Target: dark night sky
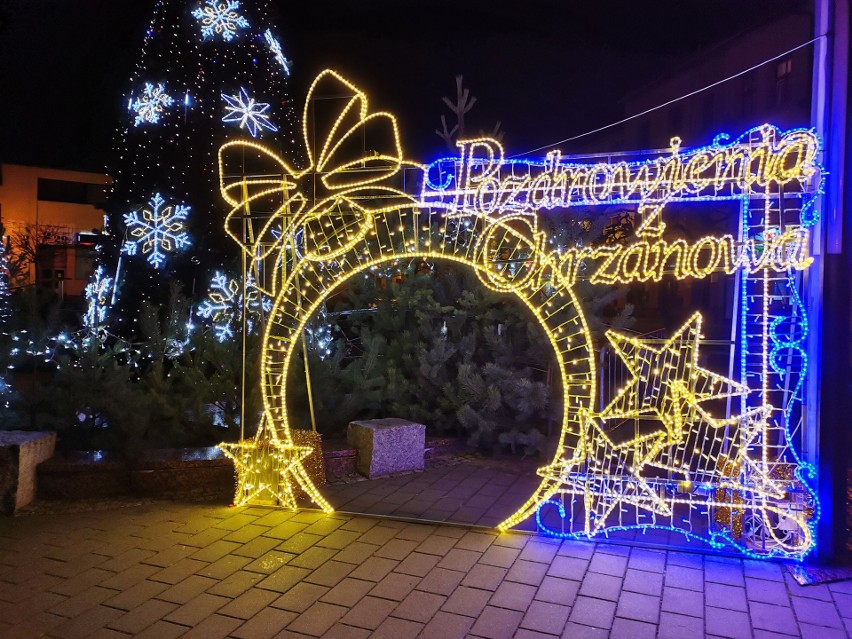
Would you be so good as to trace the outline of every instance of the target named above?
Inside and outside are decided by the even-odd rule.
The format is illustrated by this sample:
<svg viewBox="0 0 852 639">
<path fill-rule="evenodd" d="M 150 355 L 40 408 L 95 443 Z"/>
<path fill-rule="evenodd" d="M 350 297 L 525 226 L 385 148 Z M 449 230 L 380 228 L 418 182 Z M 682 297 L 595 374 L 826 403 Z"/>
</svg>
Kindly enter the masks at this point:
<svg viewBox="0 0 852 639">
<path fill-rule="evenodd" d="M 295 67 L 291 95 L 299 101 L 316 72 L 326 67 L 336 68 L 368 90 L 373 108 L 388 110 L 400 117 L 404 145 L 410 158 L 427 161 L 444 151 L 442 142 L 433 132 L 445 110 L 440 97 L 455 94 L 454 75 L 461 73 L 478 102 L 469 116 L 469 133 L 501 121 L 509 152 L 521 152 L 598 126 L 622 117 L 621 97 L 702 48 L 804 5 L 802 0 L 675 0 L 646 2 L 550 0 L 502 2 L 406 2 L 395 0 L 274 2 L 278 15 L 271 18 Z M 0 161 L 101 170 L 105 164 L 122 101 L 153 3 L 143 0 L 0 0 Z M 565 152 L 581 149 L 563 146 Z"/>
</svg>

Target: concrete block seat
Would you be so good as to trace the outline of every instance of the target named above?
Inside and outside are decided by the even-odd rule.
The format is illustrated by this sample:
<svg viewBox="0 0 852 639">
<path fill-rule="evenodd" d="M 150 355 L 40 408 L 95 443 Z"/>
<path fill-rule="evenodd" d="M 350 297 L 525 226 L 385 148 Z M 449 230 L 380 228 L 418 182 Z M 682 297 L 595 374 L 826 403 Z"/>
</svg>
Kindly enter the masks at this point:
<svg viewBox="0 0 852 639">
<path fill-rule="evenodd" d="M 405 472 L 422 471 L 424 467 L 425 435 L 425 425 L 398 418 L 373 419 L 375 420 L 354 421 L 349 424 L 347 432 L 347 441 L 356 449 L 356 467 L 359 473 L 371 479 Z"/>
<path fill-rule="evenodd" d="M 0 431 L 0 514 L 11 514 L 32 502 L 36 494 L 36 468 L 38 464 L 52 457 L 55 450 L 56 432 Z"/>
</svg>

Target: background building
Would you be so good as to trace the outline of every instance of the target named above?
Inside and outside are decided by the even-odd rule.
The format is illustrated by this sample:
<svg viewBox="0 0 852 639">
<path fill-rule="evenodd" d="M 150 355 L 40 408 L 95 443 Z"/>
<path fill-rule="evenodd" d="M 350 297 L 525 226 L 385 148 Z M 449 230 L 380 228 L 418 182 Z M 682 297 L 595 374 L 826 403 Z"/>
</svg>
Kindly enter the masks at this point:
<svg viewBox="0 0 852 639">
<path fill-rule="evenodd" d="M 112 182 L 106 174 L 7 164 L 1 164 L 0 169 L 0 218 L 9 248 L 10 275 L 13 287 L 36 285 L 56 290 L 60 296 L 80 297 L 92 272 L 96 241 L 104 231 L 104 204 L 107 186 Z"/>
</svg>

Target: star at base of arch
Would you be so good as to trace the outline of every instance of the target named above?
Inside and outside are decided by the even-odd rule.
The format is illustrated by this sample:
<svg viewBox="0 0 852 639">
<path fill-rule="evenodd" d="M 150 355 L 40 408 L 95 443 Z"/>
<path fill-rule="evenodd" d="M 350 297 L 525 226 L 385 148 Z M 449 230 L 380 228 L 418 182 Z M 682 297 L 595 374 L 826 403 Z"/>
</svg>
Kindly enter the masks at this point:
<svg viewBox="0 0 852 639">
<path fill-rule="evenodd" d="M 235 497 L 235 505 L 243 505 L 253 500 L 261 500 L 265 499 L 293 510 L 297 509 L 297 494 L 294 487 L 299 486 L 319 508 L 326 512 L 332 512 L 333 508 L 319 493 L 304 468 L 302 462 L 314 450 L 309 447 L 295 445 L 284 442 L 265 428 L 261 428 L 255 437 L 235 443 L 224 443 L 219 446 L 225 455 L 234 461 L 237 478 L 237 487 Z"/>
</svg>

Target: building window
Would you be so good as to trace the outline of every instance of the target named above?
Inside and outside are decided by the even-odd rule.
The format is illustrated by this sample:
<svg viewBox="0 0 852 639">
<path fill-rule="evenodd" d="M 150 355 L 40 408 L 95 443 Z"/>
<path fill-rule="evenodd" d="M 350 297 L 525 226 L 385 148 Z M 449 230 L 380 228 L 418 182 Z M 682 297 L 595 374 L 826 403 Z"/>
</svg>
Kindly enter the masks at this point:
<svg viewBox="0 0 852 639">
<path fill-rule="evenodd" d="M 778 63 L 776 68 L 775 101 L 775 106 L 783 106 L 788 100 L 790 77 L 792 70 L 792 60 L 788 59 Z"/>
<path fill-rule="evenodd" d="M 105 187 L 101 185 L 62 180 L 38 178 L 38 200 L 79 204 L 88 204 L 98 207 L 102 207 L 105 201 Z"/>
</svg>

